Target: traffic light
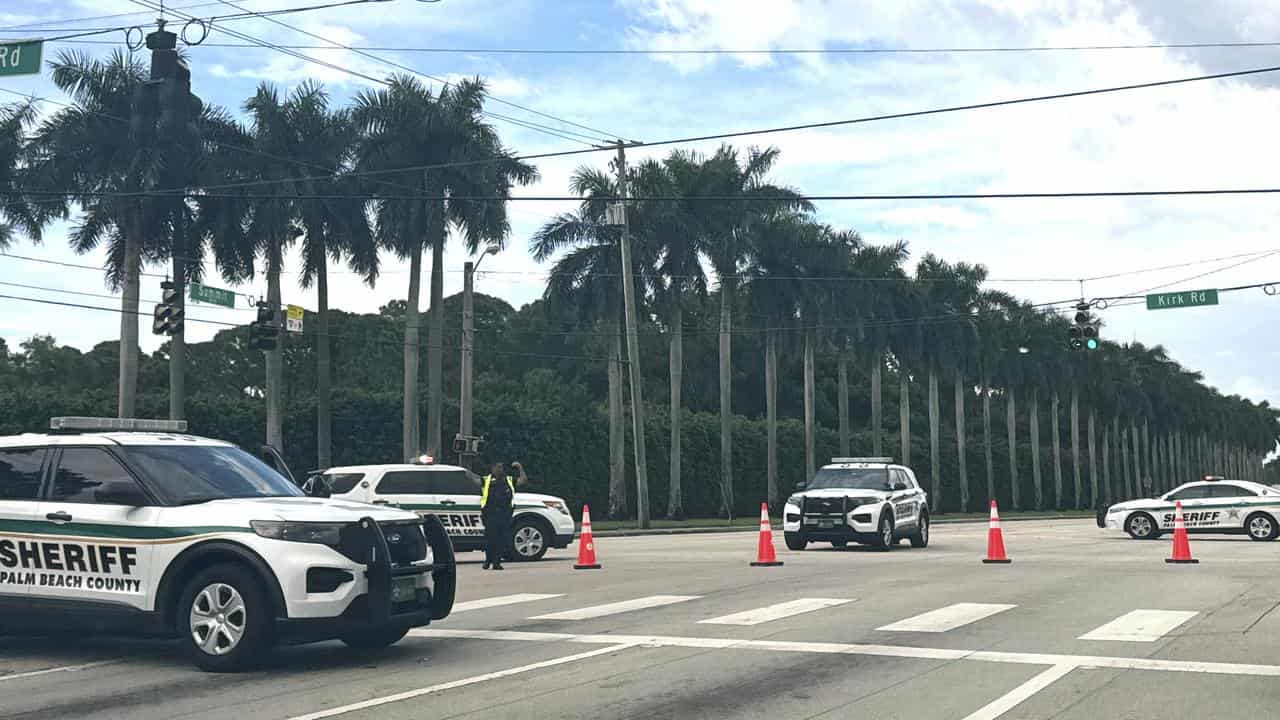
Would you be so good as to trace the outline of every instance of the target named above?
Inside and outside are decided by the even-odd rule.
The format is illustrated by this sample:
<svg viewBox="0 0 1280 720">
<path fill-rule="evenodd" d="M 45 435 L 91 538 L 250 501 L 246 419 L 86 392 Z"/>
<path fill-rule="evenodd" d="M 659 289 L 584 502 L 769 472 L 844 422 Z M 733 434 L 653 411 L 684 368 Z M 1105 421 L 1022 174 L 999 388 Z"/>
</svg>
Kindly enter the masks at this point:
<svg viewBox="0 0 1280 720">
<path fill-rule="evenodd" d="M 250 324 L 250 348 L 256 350 L 271 351 L 276 349 L 280 332 L 278 314 L 266 302 L 258 302 L 257 307 L 257 320 Z"/>
<path fill-rule="evenodd" d="M 161 303 L 156 305 L 153 312 L 153 334 L 174 336 L 183 329 L 184 312 L 176 285 L 170 281 L 162 281 L 162 294 Z"/>
<path fill-rule="evenodd" d="M 1098 333 L 1100 321 L 1089 312 L 1091 307 L 1088 303 L 1082 302 L 1076 305 L 1076 311 L 1073 324 L 1069 330 L 1069 345 L 1072 350 L 1080 350 L 1091 351 L 1100 348 Z"/>
</svg>

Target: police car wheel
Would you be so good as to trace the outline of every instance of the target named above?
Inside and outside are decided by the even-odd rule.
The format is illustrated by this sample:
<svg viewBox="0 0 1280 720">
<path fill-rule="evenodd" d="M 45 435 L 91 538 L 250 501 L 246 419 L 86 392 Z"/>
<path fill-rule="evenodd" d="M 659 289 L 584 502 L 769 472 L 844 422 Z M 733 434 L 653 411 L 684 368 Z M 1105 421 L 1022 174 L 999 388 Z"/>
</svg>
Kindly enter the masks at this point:
<svg viewBox="0 0 1280 720">
<path fill-rule="evenodd" d="M 928 546 L 929 538 L 929 517 L 927 512 L 921 512 L 918 519 L 918 528 L 908 537 L 913 548 L 924 548 Z"/>
<path fill-rule="evenodd" d="M 194 664 L 204 670 L 212 672 L 231 672 L 247 669 L 263 659 L 264 651 L 273 644 L 273 627 L 265 594 L 260 581 L 250 569 L 234 564 L 219 564 L 203 570 L 189 581 L 180 597 L 176 618 L 187 652 Z"/>
<path fill-rule="evenodd" d="M 1154 539 L 1158 537 L 1160 533 L 1159 528 L 1154 518 L 1150 515 L 1146 513 L 1134 513 L 1125 521 L 1125 530 L 1132 538 L 1142 540 Z"/>
<path fill-rule="evenodd" d="M 784 539 L 787 548 L 792 551 L 802 551 L 806 549 L 808 542 L 803 536 L 798 533 L 788 532 L 784 532 Z"/>
<path fill-rule="evenodd" d="M 546 554 L 549 546 L 549 534 L 543 523 L 533 519 L 521 518 L 514 523 L 511 545 L 510 558 L 517 561 L 532 561 L 540 559 Z"/>
<path fill-rule="evenodd" d="M 1259 512 L 1251 515 L 1246 519 L 1245 526 L 1247 533 L 1251 540 L 1258 541 L 1272 541 L 1280 534 L 1280 526 L 1277 526 L 1276 520 L 1269 514 Z"/>
<path fill-rule="evenodd" d="M 341 635 L 339 639 L 350 648 L 364 650 L 374 650 L 388 647 L 398 642 L 407 634 L 409 627 L 392 625 L 359 632 Z"/>
<path fill-rule="evenodd" d="M 886 513 L 882 513 L 873 545 L 876 549 L 883 551 L 889 551 L 896 543 L 894 532 L 894 524 L 892 518 Z"/>
</svg>

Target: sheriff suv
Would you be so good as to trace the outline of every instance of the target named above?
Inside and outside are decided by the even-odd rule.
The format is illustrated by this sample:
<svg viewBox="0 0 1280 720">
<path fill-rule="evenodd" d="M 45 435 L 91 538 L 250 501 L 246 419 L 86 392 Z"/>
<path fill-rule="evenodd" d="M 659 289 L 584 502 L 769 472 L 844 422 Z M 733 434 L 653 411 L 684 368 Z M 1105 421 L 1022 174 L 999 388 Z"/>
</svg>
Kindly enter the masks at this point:
<svg viewBox="0 0 1280 720">
<path fill-rule="evenodd" d="M 852 458 L 836 457 L 831 463 L 819 469 L 809 483 L 797 486 L 797 492 L 788 498 L 784 511 L 784 539 L 789 550 L 804 550 L 809 542 L 828 541 L 834 546 L 843 547 L 850 541 L 871 545 L 881 550 L 889 550 L 903 538 L 908 539 L 913 547 L 926 548 L 929 538 L 929 517 L 927 497 L 910 468 L 895 464 L 888 457 Z"/>
<path fill-rule="evenodd" d="M 445 527 L 456 551 L 482 550 L 485 546 L 478 478 L 463 467 L 437 463 L 429 456 L 421 456 L 416 463 L 335 467 L 311 476 L 304 486 L 309 494 L 390 506 L 413 511 L 425 517 L 435 517 Z M 549 548 L 565 548 L 572 542 L 575 532 L 575 522 L 565 501 L 555 496 L 517 491 L 514 496 L 513 530 L 506 556 L 517 561 L 541 560 Z"/>
<path fill-rule="evenodd" d="M 343 501 L 309 498 L 277 470 L 231 443 L 188 435 L 185 422 L 94 418 L 53 418 L 51 433 L 0 437 L 0 627 L 29 629 L 51 626 L 179 637 L 193 663 L 208 671 L 236 671 L 260 661 L 274 644 L 338 638 L 352 647 L 373 648 L 394 644 L 410 629 L 447 616 L 452 608 L 456 577 L 451 548 L 443 528 L 410 512 Z"/>
</svg>

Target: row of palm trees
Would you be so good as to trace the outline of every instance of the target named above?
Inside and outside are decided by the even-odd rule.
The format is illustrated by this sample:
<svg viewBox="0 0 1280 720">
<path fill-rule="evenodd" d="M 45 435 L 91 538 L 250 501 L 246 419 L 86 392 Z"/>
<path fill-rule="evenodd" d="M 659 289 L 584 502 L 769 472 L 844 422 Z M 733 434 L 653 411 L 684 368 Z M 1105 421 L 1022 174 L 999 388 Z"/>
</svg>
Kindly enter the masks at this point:
<svg viewBox="0 0 1280 720">
<path fill-rule="evenodd" d="M 790 488 L 779 486 L 777 442 L 778 346 L 802 352 L 805 478 L 815 472 L 815 354 L 836 356 L 839 451 L 850 454 L 848 366 L 861 363 L 870 382 L 871 454 L 882 455 L 886 444 L 882 384 L 886 372 L 898 378 L 900 452 L 904 462 L 911 462 L 911 385 L 927 383 L 931 503 L 970 510 L 1007 487 L 1013 508 L 1082 507 L 1165 488 L 1212 470 L 1260 479 L 1262 458 L 1275 447 L 1280 421 L 1268 404 L 1223 396 L 1169 358 L 1163 348 L 1105 343 L 1096 351 L 1070 352 L 1064 307 L 1037 307 L 985 286 L 986 268 L 925 255 L 910 272 L 906 243 L 870 245 L 855 232 L 821 224 L 799 192 L 768 182 L 767 173 L 779 154 L 774 149 L 740 152 L 726 145 L 711 155 L 681 151 L 636 165 L 629 180 L 637 198 L 630 206 L 638 296 L 647 299 L 647 313 L 670 342 L 670 480 L 667 515 L 682 515 L 680 419 L 685 311 L 715 298 L 720 302 L 719 331 L 722 513 L 733 509 L 731 339 L 738 332 L 764 332 L 763 374 L 766 412 L 768 500 L 775 506 Z M 583 166 L 573 176 L 570 190 L 584 198 L 578 210 L 552 218 L 532 237 L 531 252 L 540 261 L 555 259 L 544 298 L 550 305 L 578 308 L 581 322 L 609 337 L 611 356 L 608 393 L 611 446 L 610 515 L 627 513 L 623 451 L 619 229 L 605 222 L 605 209 L 617 194 L 617 180 L 604 171 Z M 954 390 L 957 477 L 942 482 L 940 387 L 945 380 Z M 966 402 L 981 401 L 985 488 L 970 481 Z M 991 424 L 992 398 L 1004 400 L 1009 469 L 995 468 Z M 1019 477 L 1018 397 L 1026 402 L 1032 481 Z M 1051 422 L 1052 473 L 1041 456 L 1041 400 L 1048 397 Z M 1069 400 L 1070 477 L 1063 480 L 1062 398 Z M 756 319 L 756 327 L 734 330 L 735 309 Z"/>
<path fill-rule="evenodd" d="M 986 268 L 927 255 L 910 269 L 906 244 L 869 245 L 856 232 L 823 225 L 800 192 L 769 180 L 778 150 L 724 146 L 709 154 L 679 150 L 630 168 L 634 274 L 647 328 L 665 334 L 669 344 L 670 408 L 683 408 L 685 314 L 713 298 L 718 304 L 721 510 L 734 509 L 732 340 L 743 332 L 764 332 L 763 377 L 768 425 L 767 495 L 774 504 L 785 495 L 777 465 L 778 354 L 795 348 L 802 352 L 806 475 L 816 468 L 816 358 L 821 354 L 836 358 L 839 452 L 850 453 L 849 367 L 857 365 L 869 376 L 872 453 L 888 448 L 882 384 L 897 379 L 902 461 L 911 462 L 911 387 L 927 386 L 932 502 L 966 508 L 1008 486 L 1014 507 L 1081 506 L 1217 468 L 1252 476 L 1280 433 L 1273 410 L 1215 392 L 1157 348 L 1107 343 L 1089 355 L 1065 351 L 1067 323 L 1051 309 L 1037 308 L 984 286 Z M 180 282 L 200 281 L 207 257 L 227 282 L 243 283 L 265 269 L 268 305 L 279 312 L 286 251 L 300 242 L 300 284 L 317 289 L 317 436 L 320 467 L 330 465 L 329 263 L 343 263 L 372 286 L 379 276 L 379 252 L 391 252 L 411 266 L 404 332 L 404 456 L 442 449 L 443 249 L 452 230 L 471 252 L 503 245 L 510 231 L 504 202 L 485 201 L 536 179 L 537 170 L 513 157 L 481 115 L 486 92 L 480 80 L 458 82 L 435 92 L 410 77 L 396 76 L 340 109 L 317 83 L 303 83 L 285 96 L 266 83 L 244 104 L 247 126 L 214 106 L 202 106 L 189 132 L 160 134 L 126 120 L 147 70 L 119 52 L 102 61 L 70 52 L 53 62 L 53 80 L 74 102 L 42 120 L 29 104 L 0 110 L 0 246 L 22 233 L 36 241 L 48 223 L 77 214 L 70 240 L 78 252 L 107 248 L 107 281 L 122 292 L 119 413 L 132 415 L 136 393 L 139 278 L 143 265 L 165 263 Z M 627 512 L 625 484 L 619 229 L 604 222 L 619 183 L 610 172 L 584 167 L 574 173 L 571 188 L 583 203 L 537 230 L 529 245 L 536 260 L 555 262 L 546 290 L 548 304 L 574 306 L 582 323 L 609 338 L 610 515 Z M 426 250 L 431 251 L 427 342 L 427 429 L 419 429 L 420 278 Z M 940 383 L 954 389 L 957 476 L 942 483 Z M 267 442 L 282 445 L 281 357 L 279 349 L 267 354 Z M 970 483 L 966 403 L 981 400 L 986 488 Z M 680 412 L 671 412 L 669 516 L 683 515 Z M 1009 459 L 1007 475 L 993 467 L 991 413 L 993 398 L 1004 401 Z M 170 412 L 182 415 L 183 338 L 170 343 Z M 1033 475 L 1030 486 L 1019 476 L 1018 397 L 1025 401 Z M 1040 419 L 1048 399 L 1053 471 L 1042 475 Z M 1070 478 L 1063 478 L 1060 407 L 1069 401 Z"/>
</svg>

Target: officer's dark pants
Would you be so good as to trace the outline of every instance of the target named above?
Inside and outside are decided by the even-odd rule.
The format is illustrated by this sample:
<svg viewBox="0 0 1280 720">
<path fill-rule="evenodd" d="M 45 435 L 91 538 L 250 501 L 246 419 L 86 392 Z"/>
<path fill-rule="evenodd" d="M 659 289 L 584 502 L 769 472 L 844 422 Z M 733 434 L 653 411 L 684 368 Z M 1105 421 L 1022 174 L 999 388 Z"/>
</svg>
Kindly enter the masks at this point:
<svg viewBox="0 0 1280 720">
<path fill-rule="evenodd" d="M 511 513 L 507 512 L 497 511 L 483 513 L 482 518 L 485 528 L 486 550 L 486 562 L 496 565 L 500 564 L 507 550 L 511 540 Z"/>
</svg>

